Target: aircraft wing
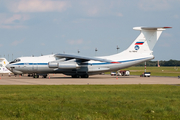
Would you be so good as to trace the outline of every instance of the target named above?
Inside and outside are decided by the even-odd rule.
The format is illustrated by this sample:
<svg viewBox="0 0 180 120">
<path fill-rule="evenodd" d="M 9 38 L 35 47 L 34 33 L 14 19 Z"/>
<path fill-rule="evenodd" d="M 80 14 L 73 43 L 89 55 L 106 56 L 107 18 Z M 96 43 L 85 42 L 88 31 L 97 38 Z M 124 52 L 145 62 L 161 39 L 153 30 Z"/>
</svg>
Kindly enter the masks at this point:
<svg viewBox="0 0 180 120">
<path fill-rule="evenodd" d="M 104 59 L 100 58 L 90 57 L 75 55 L 65 54 L 55 54 L 55 57 L 61 58 L 74 59 L 80 60 L 84 62 L 87 61 L 94 60 L 95 61 L 108 62 L 114 62 L 111 60 Z"/>
</svg>

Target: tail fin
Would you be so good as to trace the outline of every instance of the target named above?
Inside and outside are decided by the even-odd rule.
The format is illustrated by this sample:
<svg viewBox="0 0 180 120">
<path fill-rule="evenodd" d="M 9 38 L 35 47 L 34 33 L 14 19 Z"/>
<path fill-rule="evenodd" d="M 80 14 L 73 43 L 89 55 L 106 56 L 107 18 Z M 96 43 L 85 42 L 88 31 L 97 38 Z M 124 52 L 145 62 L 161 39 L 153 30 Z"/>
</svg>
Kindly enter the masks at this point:
<svg viewBox="0 0 180 120">
<path fill-rule="evenodd" d="M 163 30 L 167 29 L 168 28 L 172 28 L 170 27 L 135 27 L 132 29 L 136 30 L 140 30 L 141 32 L 140 34 L 136 39 L 130 46 L 127 50 L 130 52 L 147 52 L 152 51 L 161 34 Z"/>
<path fill-rule="evenodd" d="M 9 62 L 4 58 L 0 58 L 0 67 L 5 67 Z"/>
</svg>

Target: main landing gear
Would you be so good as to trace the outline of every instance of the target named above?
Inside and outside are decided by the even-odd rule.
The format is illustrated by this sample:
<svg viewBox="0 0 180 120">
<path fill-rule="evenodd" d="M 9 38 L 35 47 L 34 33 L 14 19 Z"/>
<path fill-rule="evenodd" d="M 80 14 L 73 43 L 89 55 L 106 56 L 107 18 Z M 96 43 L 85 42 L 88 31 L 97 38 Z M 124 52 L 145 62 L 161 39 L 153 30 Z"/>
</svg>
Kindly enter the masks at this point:
<svg viewBox="0 0 180 120">
<path fill-rule="evenodd" d="M 47 78 L 47 75 L 43 75 L 42 78 Z"/>
<path fill-rule="evenodd" d="M 79 77 L 84 78 L 88 78 L 90 76 L 87 74 L 81 75 L 75 74 L 77 75 L 71 75 L 73 79 L 74 78 L 81 78 Z"/>
<path fill-rule="evenodd" d="M 39 78 L 39 74 L 32 74 L 33 78 Z M 43 74 L 45 75 L 42 75 L 42 78 L 47 78 L 47 74 Z"/>
<path fill-rule="evenodd" d="M 47 78 L 47 74 L 42 74 L 32 73 L 34 74 L 29 74 L 28 77 L 32 76 L 34 78 L 39 78 L 40 74 L 42 77 L 43 78 Z"/>
</svg>

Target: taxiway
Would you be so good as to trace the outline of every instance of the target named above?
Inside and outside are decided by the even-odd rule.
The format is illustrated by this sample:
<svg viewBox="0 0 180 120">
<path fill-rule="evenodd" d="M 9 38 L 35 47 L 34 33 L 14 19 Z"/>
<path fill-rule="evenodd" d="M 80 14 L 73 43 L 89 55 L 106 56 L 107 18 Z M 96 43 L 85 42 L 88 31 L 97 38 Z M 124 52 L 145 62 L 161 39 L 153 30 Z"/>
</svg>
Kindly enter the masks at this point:
<svg viewBox="0 0 180 120">
<path fill-rule="evenodd" d="M 90 85 L 109 85 L 128 84 L 170 84 L 175 85 L 180 84 L 180 79 L 179 79 L 176 77 L 149 77 L 131 76 L 121 76 L 115 77 L 117 76 L 103 75 L 97 75 L 91 76 L 88 78 L 71 78 L 70 76 L 66 76 L 61 74 L 51 74 L 46 78 L 37 78 L 27 77 L 26 75 L 22 76 L 13 76 L 9 77 L 8 75 L 0 75 L 0 85 Z"/>
</svg>

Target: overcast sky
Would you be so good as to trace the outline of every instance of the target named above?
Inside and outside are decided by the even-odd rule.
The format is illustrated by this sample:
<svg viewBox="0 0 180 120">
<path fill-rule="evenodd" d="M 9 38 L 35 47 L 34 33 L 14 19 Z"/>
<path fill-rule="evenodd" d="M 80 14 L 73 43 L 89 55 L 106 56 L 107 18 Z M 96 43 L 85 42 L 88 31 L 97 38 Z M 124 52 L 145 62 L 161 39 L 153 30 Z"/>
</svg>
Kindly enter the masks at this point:
<svg viewBox="0 0 180 120">
<path fill-rule="evenodd" d="M 133 27 L 142 26 L 154 27 L 165 26 L 170 26 L 174 28 L 168 29 L 162 33 L 159 40 L 155 46 L 154 49 L 155 60 L 168 60 L 173 59 L 180 60 L 180 0 L 130 0 L 132 1 L 124 0 L 0 0 L 0 56 L 8 58 L 8 53 L 10 62 L 12 58 L 13 53 L 13 59 L 23 56 L 29 56 L 33 55 L 38 56 L 42 54 L 45 55 L 55 53 L 69 53 L 78 54 L 78 50 L 80 51 L 79 55 L 92 56 L 100 56 L 109 55 L 117 53 L 117 45 L 120 48 L 118 52 L 120 52 L 128 48 L 132 42 L 136 39 L 140 32 L 132 29 Z M 95 53 L 95 48 L 97 48 L 97 53 Z"/>
</svg>

